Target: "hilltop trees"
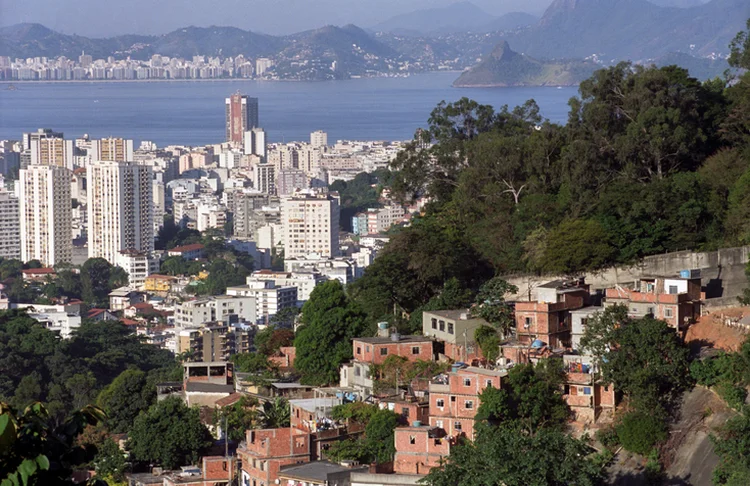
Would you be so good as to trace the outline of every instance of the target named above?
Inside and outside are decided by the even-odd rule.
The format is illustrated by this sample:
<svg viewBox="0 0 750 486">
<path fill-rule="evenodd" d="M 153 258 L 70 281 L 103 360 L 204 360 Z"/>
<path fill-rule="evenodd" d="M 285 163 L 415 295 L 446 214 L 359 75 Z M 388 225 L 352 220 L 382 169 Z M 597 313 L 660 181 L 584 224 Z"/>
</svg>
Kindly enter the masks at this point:
<svg viewBox="0 0 750 486">
<path fill-rule="evenodd" d="M 354 303 L 348 299 L 341 284 L 337 279 L 316 286 L 302 310 L 301 326 L 297 333 L 294 343 L 296 350 L 295 368 L 302 374 L 301 382 L 309 384 L 321 385 L 338 381 L 340 364 L 346 359 L 352 359 L 351 339 L 362 335 L 366 325 L 365 316 Z"/>
</svg>

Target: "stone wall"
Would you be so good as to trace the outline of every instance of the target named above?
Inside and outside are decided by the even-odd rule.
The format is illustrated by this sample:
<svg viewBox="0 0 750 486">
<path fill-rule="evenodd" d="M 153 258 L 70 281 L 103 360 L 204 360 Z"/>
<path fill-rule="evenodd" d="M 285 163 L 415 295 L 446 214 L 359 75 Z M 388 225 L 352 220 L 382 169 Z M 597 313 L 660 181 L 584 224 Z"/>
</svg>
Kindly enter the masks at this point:
<svg viewBox="0 0 750 486">
<path fill-rule="evenodd" d="M 741 247 L 721 249 L 717 251 L 701 252 L 683 251 L 650 256 L 632 265 L 611 268 L 585 274 L 586 282 L 590 284 L 593 290 L 611 287 L 617 284 L 626 284 L 647 276 L 677 276 L 681 270 L 701 269 L 702 284 L 709 300 L 718 299 L 726 303 L 741 294 L 743 288 L 749 286 L 744 272 L 746 264 L 750 259 L 750 246 Z M 536 300 L 536 286 L 563 276 L 556 275 L 540 276 L 528 275 L 524 276 L 510 276 L 506 279 L 520 290 L 517 295 L 509 298 L 509 300 Z"/>
</svg>

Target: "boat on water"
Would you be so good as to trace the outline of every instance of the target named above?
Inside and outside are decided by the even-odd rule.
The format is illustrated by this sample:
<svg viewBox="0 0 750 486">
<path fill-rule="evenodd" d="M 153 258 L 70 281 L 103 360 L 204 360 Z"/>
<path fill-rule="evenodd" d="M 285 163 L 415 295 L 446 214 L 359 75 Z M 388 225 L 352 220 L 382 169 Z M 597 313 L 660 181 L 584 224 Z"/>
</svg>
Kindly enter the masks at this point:
<svg viewBox="0 0 750 486">
<path fill-rule="evenodd" d="M 6 88 L 5 90 L 8 91 L 16 91 L 18 89 L 15 85 L 11 84 L 9 84 Z"/>
</svg>

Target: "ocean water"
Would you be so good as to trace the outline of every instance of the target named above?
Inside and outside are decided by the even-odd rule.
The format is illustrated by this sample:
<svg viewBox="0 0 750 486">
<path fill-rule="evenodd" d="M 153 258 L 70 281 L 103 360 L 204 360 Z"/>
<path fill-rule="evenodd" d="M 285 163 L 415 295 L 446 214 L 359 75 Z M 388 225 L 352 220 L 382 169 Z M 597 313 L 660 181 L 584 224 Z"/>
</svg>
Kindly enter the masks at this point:
<svg viewBox="0 0 750 486">
<path fill-rule="evenodd" d="M 170 144 L 199 145 L 222 142 L 225 137 L 224 98 L 237 91 L 259 98 L 260 123 L 267 132 L 270 141 L 309 140 L 309 132 L 320 129 L 328 131 L 329 143 L 336 140 L 410 140 L 417 128 L 426 127 L 430 111 L 442 100 L 450 102 L 465 97 L 499 108 L 506 104 L 513 107 L 533 98 L 539 104 L 543 116 L 555 122 L 566 122 L 568 110 L 567 101 L 578 92 L 576 88 L 537 87 L 529 88 L 452 88 L 451 84 L 458 74 L 442 72 L 416 75 L 405 78 L 374 78 L 324 82 L 213 81 L 133 82 L 18 83 L 15 91 L 6 90 L 7 84 L 0 83 L 0 139 L 20 139 L 22 133 L 44 127 L 64 132 L 66 137 L 73 138 L 86 134 L 96 138 L 111 136 L 135 139 L 136 145 L 147 139 L 161 146 Z"/>
</svg>

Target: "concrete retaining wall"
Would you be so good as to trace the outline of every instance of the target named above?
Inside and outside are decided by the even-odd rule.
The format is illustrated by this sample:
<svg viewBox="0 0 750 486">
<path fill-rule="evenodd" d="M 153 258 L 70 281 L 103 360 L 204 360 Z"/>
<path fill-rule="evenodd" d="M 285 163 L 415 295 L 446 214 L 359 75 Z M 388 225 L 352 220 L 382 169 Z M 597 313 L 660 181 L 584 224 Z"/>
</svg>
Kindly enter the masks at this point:
<svg viewBox="0 0 750 486">
<path fill-rule="evenodd" d="M 595 290 L 610 287 L 619 284 L 626 284 L 646 276 L 677 276 L 681 270 L 701 269 L 702 284 L 707 294 L 707 298 L 718 299 L 727 302 L 741 294 L 743 288 L 749 285 L 744 272 L 746 264 L 750 261 L 750 246 L 734 248 L 729 248 L 708 252 L 699 252 L 685 251 L 649 256 L 632 265 L 619 267 L 613 267 L 600 271 L 585 274 L 586 280 Z M 562 276 L 548 275 L 550 276 L 509 276 L 506 280 L 519 288 L 519 294 L 513 298 L 523 300 L 536 300 L 536 286 Z"/>
</svg>

